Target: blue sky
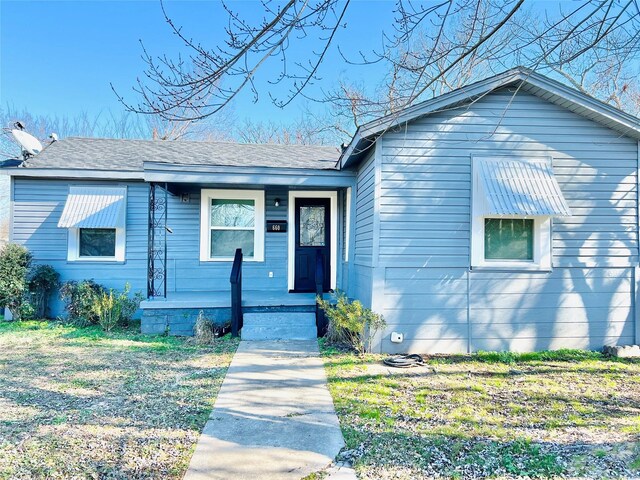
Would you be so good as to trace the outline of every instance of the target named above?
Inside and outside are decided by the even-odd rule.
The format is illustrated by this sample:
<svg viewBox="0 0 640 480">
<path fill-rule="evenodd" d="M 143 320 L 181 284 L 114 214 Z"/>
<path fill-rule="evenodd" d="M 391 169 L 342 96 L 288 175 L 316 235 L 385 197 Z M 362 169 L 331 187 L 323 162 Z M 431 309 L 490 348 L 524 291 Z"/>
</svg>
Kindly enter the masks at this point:
<svg viewBox="0 0 640 480">
<path fill-rule="evenodd" d="M 174 55 L 184 50 L 179 40 L 172 35 L 162 16 L 157 0 L 133 1 L 18 1 L 0 0 L 0 105 L 10 104 L 17 109 L 25 108 L 32 113 L 56 116 L 73 116 L 83 111 L 94 115 L 107 111 L 118 112 L 123 109 L 109 86 L 110 81 L 132 101 L 136 98 L 130 90 L 138 76 L 142 76 L 144 67 L 139 40 L 143 41 L 152 53 Z M 372 48 L 380 45 L 382 29 L 392 25 L 394 1 L 356 1 L 348 12 L 349 36 L 338 40 L 355 57 L 358 48 Z M 219 44 L 225 37 L 226 14 L 217 1 L 167 1 L 169 13 L 191 35 L 206 45 Z M 276 108 L 264 92 L 256 105 L 249 91 L 240 96 L 233 107 L 235 117 L 240 119 L 250 116 L 259 120 L 282 120 L 299 115 L 308 102 L 301 99 L 285 109 Z M 335 79 L 341 76 L 364 82 L 362 70 L 345 64 L 334 49 L 320 72 L 323 82 L 310 90 L 333 85 Z M 234 1 L 231 6 L 245 16 L 261 11 L 260 3 L 248 1 Z M 367 69 L 367 81 L 378 84 L 385 72 L 376 67 Z M 274 61 L 261 73 L 261 78 L 270 77 L 279 66 Z M 277 87 L 271 87 L 276 94 L 285 94 Z M 349 42 L 348 38 L 357 39 L 357 43 Z"/>
</svg>

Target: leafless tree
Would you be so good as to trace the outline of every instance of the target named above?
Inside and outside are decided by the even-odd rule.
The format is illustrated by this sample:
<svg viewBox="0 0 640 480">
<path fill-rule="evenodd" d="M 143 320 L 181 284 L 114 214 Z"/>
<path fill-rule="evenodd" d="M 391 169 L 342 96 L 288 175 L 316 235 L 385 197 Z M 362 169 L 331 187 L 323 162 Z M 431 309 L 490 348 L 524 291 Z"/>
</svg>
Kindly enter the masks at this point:
<svg viewBox="0 0 640 480">
<path fill-rule="evenodd" d="M 445 91 L 472 79 L 479 74 L 520 64 L 538 70 L 544 68 L 567 72 L 567 66 L 587 57 L 597 50 L 614 49 L 620 58 L 637 58 L 640 38 L 640 12 L 636 0 L 593 0 L 545 4 L 545 12 L 539 3 L 535 12 L 529 11 L 522 0 L 446 0 L 417 4 L 408 0 L 398 0 L 394 18 L 377 49 L 364 50 L 358 59 L 344 59 L 363 66 L 383 62 L 388 68 L 389 76 L 377 92 L 366 92 L 352 85 L 342 85 L 329 91 L 324 99 L 333 102 L 357 124 L 367 116 L 396 111 L 431 95 Z M 224 44 L 206 46 L 193 39 L 174 23 L 162 3 L 167 22 L 186 48 L 189 55 L 175 59 L 166 56 L 154 57 L 145 50 L 146 72 L 134 88 L 140 97 L 139 103 L 124 103 L 131 111 L 158 115 L 165 119 L 181 121 L 207 118 L 223 108 L 245 89 L 252 91 L 256 100 L 261 93 L 256 81 L 263 65 L 269 62 L 280 62 L 281 67 L 277 77 L 265 79 L 287 93 L 281 96 L 268 92 L 275 105 L 285 106 L 297 97 L 306 94 L 310 85 L 318 81 L 318 71 L 331 48 L 340 49 L 338 32 L 348 28 L 346 21 L 350 6 L 350 0 L 289 0 L 285 2 L 262 0 L 263 20 L 254 22 L 242 17 L 229 6 L 225 5 L 229 21 Z M 307 58 L 295 58 L 290 45 L 314 40 L 316 48 L 307 50 Z M 536 24 L 530 21 L 532 17 L 544 19 Z"/>
<path fill-rule="evenodd" d="M 0 107 L 0 127 L 4 129 L 4 134 L 0 136 L 0 155 L 7 158 L 21 154 L 19 148 L 8 132 L 17 120 L 22 122 L 30 133 L 40 140 L 44 145 L 50 142 L 49 135 L 54 132 L 61 138 L 73 136 L 78 137 L 129 138 L 167 140 L 232 140 L 234 120 L 232 111 L 227 111 L 203 122 L 181 122 L 161 119 L 157 116 L 138 116 L 131 112 L 112 113 L 108 112 L 97 115 L 91 115 L 86 112 L 73 116 L 34 115 L 26 109 L 20 109 L 10 106 Z"/>
<path fill-rule="evenodd" d="M 577 49 L 580 45 L 566 45 L 557 55 L 549 56 L 544 56 L 542 64 L 556 74 L 573 87 L 627 112 L 637 115 L 640 114 L 640 87 L 637 80 L 640 73 L 637 65 L 634 61 L 636 53 L 636 46 L 625 46 L 626 36 L 611 35 L 598 45 L 585 51 L 581 56 L 574 58 L 570 54 L 571 50 Z M 545 51 L 545 46 L 543 42 L 539 50 Z"/>
<path fill-rule="evenodd" d="M 335 125 L 325 116 L 320 117 L 308 113 L 291 122 L 257 121 L 247 118 L 234 129 L 234 138 L 243 143 L 264 143 L 314 145 L 335 145 L 339 143 L 340 137 L 336 132 Z"/>
</svg>

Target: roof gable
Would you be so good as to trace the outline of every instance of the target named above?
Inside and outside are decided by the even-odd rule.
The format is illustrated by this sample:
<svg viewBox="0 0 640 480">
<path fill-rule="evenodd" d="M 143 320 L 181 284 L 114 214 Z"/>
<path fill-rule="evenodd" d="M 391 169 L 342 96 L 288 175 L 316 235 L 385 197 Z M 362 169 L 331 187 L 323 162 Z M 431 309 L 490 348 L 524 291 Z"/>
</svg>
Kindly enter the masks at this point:
<svg viewBox="0 0 640 480">
<path fill-rule="evenodd" d="M 428 115 L 459 105 L 471 103 L 498 89 L 509 86 L 516 86 L 521 90 L 553 103 L 619 132 L 626 136 L 640 140 L 640 119 L 615 108 L 588 95 L 547 77 L 522 67 L 518 67 L 500 74 L 433 98 L 384 117 L 379 118 L 360 126 L 341 157 L 341 167 L 346 167 L 358 162 L 378 136 L 390 129 Z"/>
</svg>

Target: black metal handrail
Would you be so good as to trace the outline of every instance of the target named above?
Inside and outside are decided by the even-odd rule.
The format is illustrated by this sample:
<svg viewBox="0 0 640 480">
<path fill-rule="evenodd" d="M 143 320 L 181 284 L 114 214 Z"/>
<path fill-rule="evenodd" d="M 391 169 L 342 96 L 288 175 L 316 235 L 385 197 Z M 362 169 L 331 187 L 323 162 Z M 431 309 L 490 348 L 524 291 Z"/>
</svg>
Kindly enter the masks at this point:
<svg viewBox="0 0 640 480">
<path fill-rule="evenodd" d="M 324 287 L 324 257 L 321 250 L 317 250 L 316 254 L 315 277 L 316 295 L 319 299 L 323 299 Z M 323 309 L 319 305 L 316 301 L 316 318 L 317 336 L 322 338 L 326 333 L 327 327 L 325 313 Z"/>
<path fill-rule="evenodd" d="M 233 337 L 238 337 L 243 325 L 242 304 L 242 264 L 243 256 L 242 251 L 239 247 L 235 253 L 233 264 L 230 277 L 231 291 L 231 328 Z"/>
</svg>

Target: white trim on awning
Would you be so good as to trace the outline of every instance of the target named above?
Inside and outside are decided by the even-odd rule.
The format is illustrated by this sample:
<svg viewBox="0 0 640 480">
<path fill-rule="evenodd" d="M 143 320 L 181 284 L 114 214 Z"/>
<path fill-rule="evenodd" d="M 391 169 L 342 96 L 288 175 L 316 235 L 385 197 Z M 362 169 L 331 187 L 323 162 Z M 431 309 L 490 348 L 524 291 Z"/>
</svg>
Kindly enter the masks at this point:
<svg viewBox="0 0 640 480">
<path fill-rule="evenodd" d="M 492 157 L 474 158 L 474 166 L 477 170 L 480 184 L 485 196 L 485 200 L 482 211 L 484 215 L 555 216 L 571 216 L 571 212 L 568 206 L 553 172 L 550 159 L 523 159 Z"/>
<path fill-rule="evenodd" d="M 58 223 L 58 227 L 65 228 L 124 228 L 126 211 L 126 187 L 103 187 L 83 186 L 75 187 L 71 186 L 62 214 Z"/>
</svg>

